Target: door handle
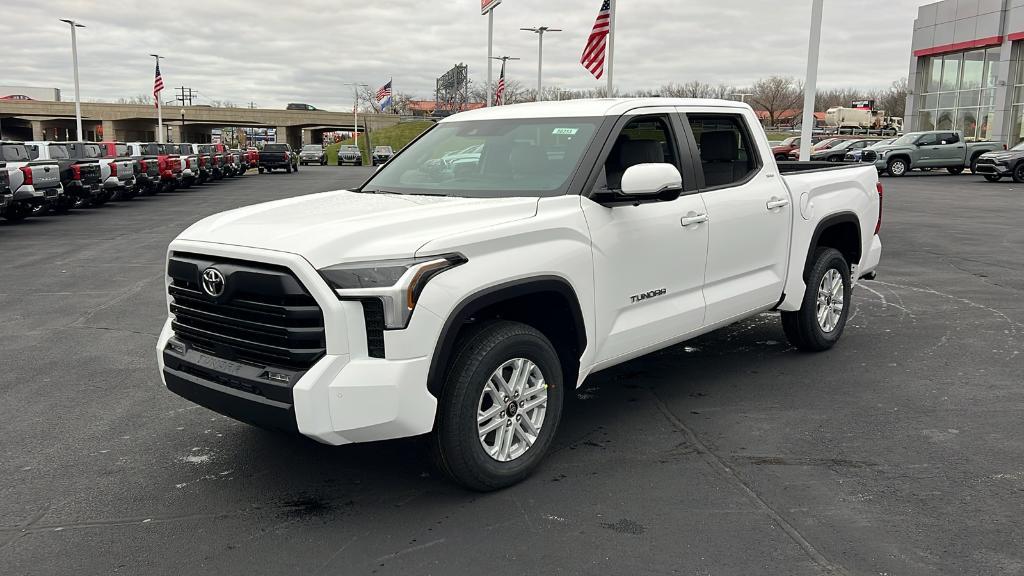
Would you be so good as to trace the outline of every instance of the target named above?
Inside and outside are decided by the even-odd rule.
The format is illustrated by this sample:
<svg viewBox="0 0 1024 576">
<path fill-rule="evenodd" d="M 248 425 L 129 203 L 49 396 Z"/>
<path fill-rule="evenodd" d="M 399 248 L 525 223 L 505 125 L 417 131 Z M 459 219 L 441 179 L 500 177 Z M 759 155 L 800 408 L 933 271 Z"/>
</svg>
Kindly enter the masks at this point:
<svg viewBox="0 0 1024 576">
<path fill-rule="evenodd" d="M 766 208 L 769 210 L 785 207 L 789 204 L 789 200 L 777 197 L 773 197 L 766 202 Z"/>
<path fill-rule="evenodd" d="M 683 227 L 702 223 L 708 221 L 707 213 L 702 214 L 690 215 L 682 217 L 680 222 Z"/>
</svg>

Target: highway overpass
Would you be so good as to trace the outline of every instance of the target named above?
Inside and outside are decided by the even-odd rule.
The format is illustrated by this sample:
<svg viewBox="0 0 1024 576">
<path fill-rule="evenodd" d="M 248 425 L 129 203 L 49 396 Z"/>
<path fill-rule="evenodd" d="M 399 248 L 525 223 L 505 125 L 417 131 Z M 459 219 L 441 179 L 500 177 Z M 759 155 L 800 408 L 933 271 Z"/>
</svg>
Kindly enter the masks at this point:
<svg viewBox="0 0 1024 576">
<path fill-rule="evenodd" d="M 219 108 L 203 106 L 163 106 L 163 119 L 169 142 L 208 142 L 213 128 L 238 127 L 276 128 L 278 140 L 298 146 L 304 143 L 319 143 L 322 131 L 353 130 L 354 113 L 346 112 L 236 108 Z M 0 136 L 5 139 L 22 140 L 66 140 L 75 138 L 75 107 L 73 102 L 0 100 Z M 156 141 L 157 113 L 153 105 L 81 103 L 85 140 Z M 399 123 L 399 116 L 387 114 L 359 114 L 359 131 L 371 131 Z"/>
</svg>

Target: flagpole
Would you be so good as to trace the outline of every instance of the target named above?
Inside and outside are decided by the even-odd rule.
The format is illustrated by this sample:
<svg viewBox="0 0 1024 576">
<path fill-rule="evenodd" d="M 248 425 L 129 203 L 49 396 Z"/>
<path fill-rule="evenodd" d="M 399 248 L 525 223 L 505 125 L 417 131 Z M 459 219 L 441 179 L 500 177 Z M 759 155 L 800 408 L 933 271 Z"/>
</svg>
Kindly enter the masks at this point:
<svg viewBox="0 0 1024 576">
<path fill-rule="evenodd" d="M 156 102 L 158 117 L 158 133 L 157 142 L 161 144 L 165 143 L 165 137 L 162 120 L 162 105 L 159 91 L 153 95 Z M 159 67 L 159 61 L 162 57 L 157 54 L 149 54 L 155 58 L 157 70 Z"/>
<path fill-rule="evenodd" d="M 614 39 L 616 0 L 609 0 L 609 32 L 607 42 L 607 57 L 606 61 L 607 77 L 607 97 L 613 97 L 613 73 L 614 51 Z"/>
<path fill-rule="evenodd" d="M 809 37 L 806 76 L 804 88 L 804 108 L 802 114 L 802 122 L 799 155 L 799 161 L 808 161 L 810 157 L 814 124 L 814 110 L 816 98 L 816 86 L 818 67 L 823 5 L 823 0 L 812 0 L 811 20 Z"/>
</svg>

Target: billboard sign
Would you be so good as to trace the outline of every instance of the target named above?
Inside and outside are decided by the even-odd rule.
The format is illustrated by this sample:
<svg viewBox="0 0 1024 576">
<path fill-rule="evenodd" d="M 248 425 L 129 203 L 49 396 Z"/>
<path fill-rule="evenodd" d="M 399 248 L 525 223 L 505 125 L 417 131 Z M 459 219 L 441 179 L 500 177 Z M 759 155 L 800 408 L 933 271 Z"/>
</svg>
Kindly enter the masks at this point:
<svg viewBox="0 0 1024 576">
<path fill-rule="evenodd" d="M 485 15 L 491 10 L 501 3 L 502 0 L 481 0 L 481 11 L 482 15 Z"/>
</svg>

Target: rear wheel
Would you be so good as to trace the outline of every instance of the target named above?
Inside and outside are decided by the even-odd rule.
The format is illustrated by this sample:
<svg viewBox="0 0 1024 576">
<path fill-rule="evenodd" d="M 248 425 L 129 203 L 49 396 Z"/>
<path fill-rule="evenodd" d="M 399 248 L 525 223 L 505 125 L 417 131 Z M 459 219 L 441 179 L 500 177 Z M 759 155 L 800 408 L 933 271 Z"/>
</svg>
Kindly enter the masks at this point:
<svg viewBox="0 0 1024 576">
<path fill-rule="evenodd" d="M 987 181 L 992 182 L 998 182 L 1001 178 L 1001 176 L 997 174 L 985 174 L 984 177 Z"/>
<path fill-rule="evenodd" d="M 21 202 L 19 202 L 9 206 L 3 214 L 3 217 L 7 220 L 13 222 L 18 222 L 23 220 L 29 216 L 32 212 L 31 207 Z"/>
<path fill-rule="evenodd" d="M 801 350 L 810 351 L 821 351 L 830 348 L 839 340 L 848 317 L 850 306 L 851 284 L 849 266 L 842 254 L 833 248 L 821 247 L 815 251 L 812 268 L 809 273 L 805 293 L 800 310 L 781 313 L 783 328 L 789 342 Z"/>
<path fill-rule="evenodd" d="M 947 170 L 950 174 L 954 175 L 958 175 L 962 173 L 965 169 L 962 167 L 948 167 Z"/>
<path fill-rule="evenodd" d="M 457 483 L 474 490 L 487 491 L 507 487 L 524 479 L 536 468 L 550 446 L 560 420 L 564 395 L 560 360 L 550 341 L 533 327 L 518 322 L 499 321 L 481 325 L 461 340 L 447 377 L 438 408 L 438 420 L 432 439 L 432 450 L 435 462 L 442 471 Z"/>
<path fill-rule="evenodd" d="M 286 173 L 290 173 L 292 172 L 292 168 L 289 164 L 285 169 Z"/>
<path fill-rule="evenodd" d="M 908 164 L 903 158 L 896 158 L 888 161 L 886 171 L 891 176 L 895 176 L 897 177 L 905 175 L 908 169 Z"/>
</svg>

